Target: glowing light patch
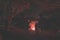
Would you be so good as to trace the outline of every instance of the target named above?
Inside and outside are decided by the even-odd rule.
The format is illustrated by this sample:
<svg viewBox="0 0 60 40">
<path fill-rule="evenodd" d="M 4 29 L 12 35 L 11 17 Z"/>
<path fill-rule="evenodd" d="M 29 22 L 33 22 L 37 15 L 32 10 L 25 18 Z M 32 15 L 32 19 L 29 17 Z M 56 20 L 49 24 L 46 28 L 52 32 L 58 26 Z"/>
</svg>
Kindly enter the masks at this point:
<svg viewBox="0 0 60 40">
<path fill-rule="evenodd" d="M 29 24 L 30 28 L 29 29 L 33 31 L 35 31 L 35 29 L 36 21 L 31 21 Z"/>
<path fill-rule="evenodd" d="M 35 28 L 32 28 L 30 29 L 35 31 Z"/>
</svg>

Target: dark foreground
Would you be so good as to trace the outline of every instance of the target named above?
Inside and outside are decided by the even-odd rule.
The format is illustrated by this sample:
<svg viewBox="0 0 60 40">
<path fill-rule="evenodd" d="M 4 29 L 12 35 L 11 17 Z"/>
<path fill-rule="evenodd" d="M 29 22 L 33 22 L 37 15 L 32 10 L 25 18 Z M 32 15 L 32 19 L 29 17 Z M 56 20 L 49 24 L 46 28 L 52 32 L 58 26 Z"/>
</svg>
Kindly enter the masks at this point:
<svg viewBox="0 0 60 40">
<path fill-rule="evenodd" d="M 36 31 L 34 32 L 21 29 L 17 29 L 16 27 L 16 29 L 11 31 L 11 30 L 5 32 L 1 32 L 0 35 L 0 40 L 60 40 L 60 32 L 47 31 L 40 31 L 42 32 Z"/>
</svg>

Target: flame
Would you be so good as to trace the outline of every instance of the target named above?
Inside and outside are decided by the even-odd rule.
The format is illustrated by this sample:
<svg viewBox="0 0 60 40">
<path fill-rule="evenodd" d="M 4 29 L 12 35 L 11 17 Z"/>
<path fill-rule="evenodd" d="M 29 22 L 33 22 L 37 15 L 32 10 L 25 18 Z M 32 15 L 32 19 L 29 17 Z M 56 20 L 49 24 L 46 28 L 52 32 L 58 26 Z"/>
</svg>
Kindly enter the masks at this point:
<svg viewBox="0 0 60 40">
<path fill-rule="evenodd" d="M 29 24 L 30 29 L 29 27 L 29 29 L 33 31 L 35 31 L 36 30 L 35 25 L 36 25 L 36 21 L 31 21 Z"/>
</svg>

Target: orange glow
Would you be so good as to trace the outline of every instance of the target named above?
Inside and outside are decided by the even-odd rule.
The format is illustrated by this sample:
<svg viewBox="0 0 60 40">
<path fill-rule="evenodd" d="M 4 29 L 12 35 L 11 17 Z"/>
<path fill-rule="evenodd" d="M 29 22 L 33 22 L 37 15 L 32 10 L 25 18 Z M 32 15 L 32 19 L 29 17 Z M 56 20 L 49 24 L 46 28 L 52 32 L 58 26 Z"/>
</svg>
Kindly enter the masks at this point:
<svg viewBox="0 0 60 40">
<path fill-rule="evenodd" d="M 31 21 L 29 24 L 30 29 L 29 27 L 29 29 L 33 31 L 35 31 L 35 29 L 36 21 Z"/>
<path fill-rule="evenodd" d="M 35 27 L 33 27 L 30 29 L 35 31 Z"/>
</svg>

